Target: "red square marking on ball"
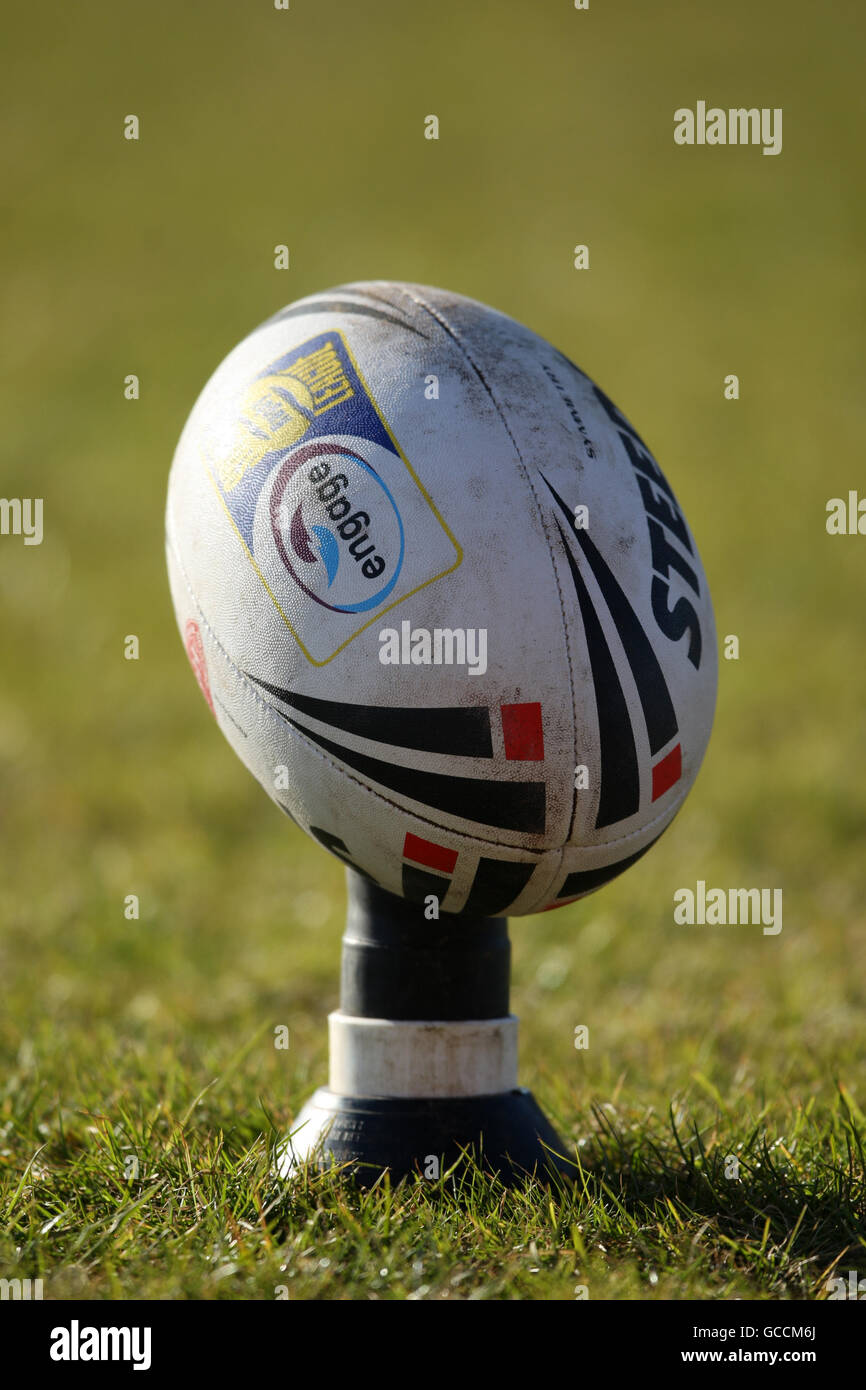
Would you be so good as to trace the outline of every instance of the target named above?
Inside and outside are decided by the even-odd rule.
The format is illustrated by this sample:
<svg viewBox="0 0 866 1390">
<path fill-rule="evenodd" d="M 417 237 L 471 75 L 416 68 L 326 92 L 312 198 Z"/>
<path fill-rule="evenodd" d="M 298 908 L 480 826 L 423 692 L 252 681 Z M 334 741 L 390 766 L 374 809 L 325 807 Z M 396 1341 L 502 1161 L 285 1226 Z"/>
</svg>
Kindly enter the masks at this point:
<svg viewBox="0 0 866 1390">
<path fill-rule="evenodd" d="M 681 745 L 677 744 L 652 770 L 652 801 L 657 800 L 672 786 L 680 779 L 682 772 Z"/>
<path fill-rule="evenodd" d="M 544 753 L 541 707 L 539 702 L 511 704 L 501 706 L 501 712 L 506 760 L 543 761 Z"/>
<path fill-rule="evenodd" d="M 404 843 L 403 856 L 412 861 L 438 871 L 449 874 L 453 873 L 458 857 L 458 852 L 439 845 L 407 832 Z"/>
</svg>

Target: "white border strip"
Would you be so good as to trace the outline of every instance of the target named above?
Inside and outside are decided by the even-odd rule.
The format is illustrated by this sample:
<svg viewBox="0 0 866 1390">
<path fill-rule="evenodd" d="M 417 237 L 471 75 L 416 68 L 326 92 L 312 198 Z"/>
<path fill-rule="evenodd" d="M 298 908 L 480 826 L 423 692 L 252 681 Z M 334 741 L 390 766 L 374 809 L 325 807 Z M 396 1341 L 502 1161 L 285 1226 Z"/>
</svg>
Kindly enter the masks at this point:
<svg viewBox="0 0 866 1390">
<path fill-rule="evenodd" d="M 489 1095 L 510 1091 L 517 1086 L 517 1017 L 511 1016 L 489 1020 L 433 1021 L 398 1021 L 353 1017 L 336 1010 L 329 1015 L 330 1059 L 330 1090 L 339 1095 L 378 1098 L 426 1098 Z"/>
</svg>

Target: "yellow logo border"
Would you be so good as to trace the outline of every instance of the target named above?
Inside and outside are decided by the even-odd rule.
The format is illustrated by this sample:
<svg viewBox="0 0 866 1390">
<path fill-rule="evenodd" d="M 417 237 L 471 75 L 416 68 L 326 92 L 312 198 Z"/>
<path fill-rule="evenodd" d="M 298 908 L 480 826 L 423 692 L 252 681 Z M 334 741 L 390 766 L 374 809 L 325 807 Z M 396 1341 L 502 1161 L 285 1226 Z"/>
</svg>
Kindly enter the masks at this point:
<svg viewBox="0 0 866 1390">
<path fill-rule="evenodd" d="M 228 519 L 243 547 L 255 572 L 278 612 L 306 658 L 314 666 L 325 666 L 331 661 L 364 631 L 398 605 L 459 567 L 463 560 L 463 550 L 442 516 L 429 493 L 413 469 L 385 419 L 363 375 L 342 331 L 335 328 L 333 335 L 339 338 L 370 403 L 375 411 L 394 448 L 455 550 L 456 558 L 453 564 L 399 597 L 369 618 L 324 660 L 316 660 L 306 648 L 270 587 L 233 518 L 211 467 L 201 451 L 200 456 L 209 480 Z M 299 349 L 307 345 L 301 343 Z"/>
</svg>

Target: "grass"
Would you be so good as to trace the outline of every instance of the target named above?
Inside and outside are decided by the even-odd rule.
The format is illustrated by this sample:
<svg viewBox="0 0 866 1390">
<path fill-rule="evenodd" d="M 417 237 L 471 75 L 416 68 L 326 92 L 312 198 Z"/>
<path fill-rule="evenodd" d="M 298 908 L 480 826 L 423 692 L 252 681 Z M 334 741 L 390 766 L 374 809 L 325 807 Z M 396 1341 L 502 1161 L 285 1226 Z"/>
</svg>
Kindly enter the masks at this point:
<svg viewBox="0 0 866 1390">
<path fill-rule="evenodd" d="M 0 343 L 4 495 L 45 498 L 45 543 L 0 537 L 0 835 L 0 1277 L 44 1277 L 47 1297 L 273 1298 L 280 1284 L 294 1297 L 572 1299 L 579 1283 L 595 1298 L 819 1298 L 830 1270 L 866 1272 L 863 1138 L 866 972 L 864 539 L 825 534 L 825 501 L 855 488 L 864 435 L 860 141 L 860 6 L 787 3 L 593 7 L 441 4 L 433 14 L 388 0 L 364 9 L 325 1 L 284 14 L 228 3 L 89 4 L 15 15 L 0 106 L 4 334 Z M 165 481 L 173 447 L 197 391 L 228 348 L 284 302 L 329 285 L 380 275 L 446 285 L 497 305 L 554 341 L 622 404 L 669 474 L 700 544 L 721 634 L 740 636 L 740 661 L 722 662 L 716 727 L 705 766 L 683 814 L 647 858 L 595 898 L 514 924 L 514 1005 L 521 1018 L 522 1076 L 580 1156 L 584 1176 L 572 1190 L 503 1192 L 481 1178 L 358 1194 L 337 1175 L 311 1176 L 287 1191 L 271 1179 L 267 1152 L 326 1073 L 325 1013 L 336 1004 L 343 871 L 281 817 L 219 738 L 194 686 L 174 627 L 161 553 Z M 672 110 L 699 100 L 785 108 L 784 153 L 675 148 Z M 696 883 L 783 888 L 784 929 L 676 927 L 672 893 Z M 120 138 L 128 111 L 142 116 L 138 146 Z M 574 243 L 590 244 L 591 271 L 571 269 Z M 273 270 L 273 245 L 290 244 L 292 271 Z M 429 111 L 443 123 L 438 146 L 421 138 Z M 740 401 L 723 400 L 723 377 L 740 374 Z M 123 400 L 126 373 L 140 374 L 141 400 Z M 123 660 L 125 635 L 140 637 L 140 660 Z M 575 1025 L 590 1027 L 589 1049 L 574 1050 Z M 288 1052 L 273 1047 L 278 1026 L 290 1028 Z"/>
<path fill-rule="evenodd" d="M 605 1102 L 586 1116 L 575 1151 L 579 1168 L 574 1182 L 506 1189 L 471 1166 L 431 1183 L 419 1178 L 393 1187 L 385 1177 L 371 1191 L 359 1192 L 342 1174 L 304 1171 L 287 1187 L 272 1176 L 272 1148 L 284 1132 L 263 1097 L 251 1109 L 245 1049 L 214 1082 L 189 1095 L 192 1058 L 124 1058 L 108 1078 L 103 1065 L 93 1105 L 61 1106 L 32 1081 L 16 1092 L 15 1140 L 34 1155 L 4 1203 L 4 1266 L 22 1277 L 43 1277 L 53 1298 L 177 1298 L 550 1299 L 677 1299 L 687 1297 L 821 1298 L 832 1273 L 862 1259 L 863 1156 L 861 1134 L 844 1090 L 828 1114 L 806 1104 L 786 1113 L 785 1138 L 770 1139 L 768 1111 L 699 1121 L 680 1112 L 662 1117 Z M 154 1059 L 164 1068 L 159 1088 L 151 1082 Z M 731 1181 L 731 1155 L 740 1165 L 739 1181 Z"/>
</svg>

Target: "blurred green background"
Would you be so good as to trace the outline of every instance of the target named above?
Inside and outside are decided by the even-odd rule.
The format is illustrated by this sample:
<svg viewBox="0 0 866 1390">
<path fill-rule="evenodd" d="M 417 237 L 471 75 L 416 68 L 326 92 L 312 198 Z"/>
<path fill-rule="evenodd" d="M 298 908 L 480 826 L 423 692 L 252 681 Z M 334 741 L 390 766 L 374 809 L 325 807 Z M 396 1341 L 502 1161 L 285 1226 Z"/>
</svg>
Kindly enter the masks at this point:
<svg viewBox="0 0 866 1390">
<path fill-rule="evenodd" d="M 21 1171 L 13 1115 L 22 1086 L 50 1131 L 56 1108 L 107 1110 L 157 1069 L 169 1088 L 193 1095 L 245 1047 L 239 1104 L 263 1094 L 281 1123 L 326 1069 L 325 1012 L 336 1003 L 343 869 L 285 821 L 217 734 L 186 663 L 168 598 L 162 539 L 166 473 L 186 414 L 211 371 L 241 336 L 293 298 L 356 278 L 403 278 L 451 288 L 495 305 L 551 340 L 596 379 L 637 425 L 673 484 L 702 550 L 721 634 L 739 635 L 740 661 L 722 661 L 716 727 L 702 775 L 679 821 L 641 864 L 591 900 L 514 924 L 514 1005 L 522 1020 L 522 1073 L 572 1136 L 586 1133 L 591 1098 L 639 1113 L 651 1108 L 749 1105 L 783 1134 L 790 1107 L 831 1103 L 838 1081 L 866 1108 L 864 1004 L 866 538 L 826 535 L 825 502 L 860 486 L 864 493 L 863 45 L 866 17 L 859 3 L 595 3 L 584 13 L 566 3 L 303 3 L 88 3 L 19 9 L 7 18 L 1 106 L 3 496 L 45 498 L 45 543 L 0 536 L 0 748 L 2 1048 L 5 1058 L 0 1160 Z M 701 99 L 711 105 L 784 108 L 784 151 L 773 159 L 756 148 L 677 148 L 672 113 Z M 674 927 L 671 894 L 700 877 L 715 885 L 782 887 L 784 929 Z M 275 1053 L 269 1033 L 280 1022 L 292 1029 L 291 1051 Z M 573 1050 L 574 1024 L 591 1025 L 590 1051 Z M 590 245 L 590 270 L 572 269 L 574 244 Z M 274 270 L 273 247 L 290 246 L 291 270 Z M 139 635 L 141 660 L 124 661 L 125 635 Z M 124 400 L 126 374 L 140 376 L 141 400 Z M 128 113 L 142 122 L 137 144 L 122 138 Z M 723 399 L 726 374 L 740 376 L 740 400 Z M 440 117 L 439 142 L 422 138 L 427 114 Z M 124 919 L 128 893 L 140 895 L 141 920 Z"/>
</svg>

